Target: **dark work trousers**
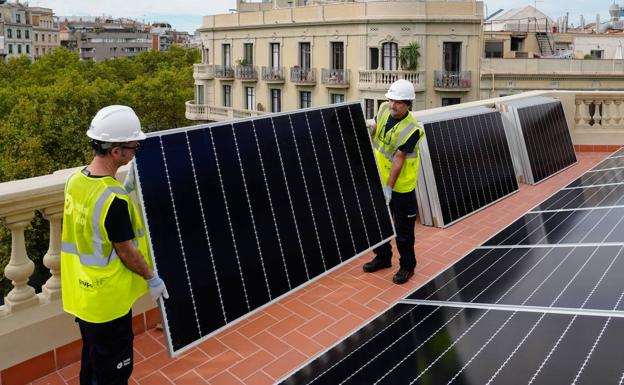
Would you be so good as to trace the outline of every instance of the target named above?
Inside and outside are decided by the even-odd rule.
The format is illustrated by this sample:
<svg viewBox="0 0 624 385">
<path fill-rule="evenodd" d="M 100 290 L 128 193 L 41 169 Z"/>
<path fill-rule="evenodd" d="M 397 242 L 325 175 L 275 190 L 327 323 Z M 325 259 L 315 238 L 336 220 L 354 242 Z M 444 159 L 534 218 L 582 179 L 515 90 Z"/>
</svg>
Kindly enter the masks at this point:
<svg viewBox="0 0 624 385">
<path fill-rule="evenodd" d="M 80 380 L 80 385 L 116 385 L 127 384 L 133 368 L 133 345 L 132 316 L 131 311 L 124 316 L 105 323 L 92 323 L 76 318 L 80 328 L 83 344 L 81 361 Z"/>
<path fill-rule="evenodd" d="M 394 222 L 397 235 L 396 240 L 397 247 L 400 257 L 399 261 L 401 269 L 414 270 L 416 265 L 416 261 L 414 249 L 415 239 L 414 233 L 416 216 L 418 212 L 415 191 L 413 191 L 406 193 L 401 193 L 393 191 L 390 203 L 390 209 Z M 377 258 L 390 261 L 392 254 L 392 249 L 390 241 L 379 246 L 373 250 Z"/>
</svg>

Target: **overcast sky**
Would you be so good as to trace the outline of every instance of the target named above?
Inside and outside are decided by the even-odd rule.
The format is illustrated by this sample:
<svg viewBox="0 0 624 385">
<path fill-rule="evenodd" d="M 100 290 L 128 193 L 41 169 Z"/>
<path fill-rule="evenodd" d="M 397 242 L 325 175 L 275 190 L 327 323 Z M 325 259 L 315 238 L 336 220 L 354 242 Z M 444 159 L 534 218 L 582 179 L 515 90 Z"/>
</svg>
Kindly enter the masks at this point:
<svg viewBox="0 0 624 385">
<path fill-rule="evenodd" d="M 236 8 L 236 0 L 98 0 L 30 0 L 30 5 L 52 8 L 58 16 L 84 16 L 88 15 L 93 16 L 110 15 L 116 17 L 126 16 L 147 22 L 160 21 L 169 21 L 177 30 L 192 32 L 201 26 L 202 16 L 214 14 L 227 13 L 229 9 Z M 579 16 L 583 14 L 587 23 L 594 21 L 598 12 L 602 21 L 609 20 L 608 8 L 613 2 L 609 0 L 543 0 L 518 2 L 518 0 L 486 0 L 487 14 L 491 14 L 500 8 L 507 9 L 527 5 L 534 5 L 556 21 L 558 17 L 563 16 L 569 11 L 569 22 L 574 25 L 579 25 Z"/>
</svg>

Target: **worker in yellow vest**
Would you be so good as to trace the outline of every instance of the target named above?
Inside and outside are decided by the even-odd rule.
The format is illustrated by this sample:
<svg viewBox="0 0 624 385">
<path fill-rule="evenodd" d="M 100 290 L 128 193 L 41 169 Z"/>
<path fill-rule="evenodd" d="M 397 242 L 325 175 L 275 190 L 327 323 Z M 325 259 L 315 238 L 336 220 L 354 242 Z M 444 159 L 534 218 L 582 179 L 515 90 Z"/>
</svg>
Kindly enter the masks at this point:
<svg viewBox="0 0 624 385">
<path fill-rule="evenodd" d="M 383 185 L 386 202 L 389 206 L 393 217 L 396 231 L 396 244 L 400 256 L 398 272 L 393 276 L 393 283 L 400 284 L 407 282 L 414 273 L 416 262 L 414 247 L 415 238 L 414 233 L 417 208 L 415 189 L 418 173 L 419 159 L 418 143 L 425 133 L 418 122 L 410 112 L 415 93 L 413 84 L 407 80 L 401 79 L 393 83 L 385 95 L 388 101 L 381 104 L 375 119 L 367 123 L 371 131 L 375 155 Z M 389 241 L 373 250 L 376 257 L 363 265 L 363 271 L 368 272 L 374 272 L 380 269 L 391 267 L 392 248 Z"/>
<path fill-rule="evenodd" d="M 149 291 L 153 299 L 169 297 L 164 283 L 153 271 L 142 217 L 128 196 L 128 190 L 114 179 L 118 168 L 129 163 L 139 149 L 139 141 L 145 139 L 138 117 L 130 107 L 114 105 L 103 108 L 95 115 L 87 132 L 94 157 L 90 164 L 72 175 L 66 182 L 61 252 L 62 297 L 64 310 L 75 316 L 80 329 L 83 343 L 80 376 L 80 385 L 127 384 L 133 368 L 133 339 L 131 307 L 138 298 Z"/>
</svg>

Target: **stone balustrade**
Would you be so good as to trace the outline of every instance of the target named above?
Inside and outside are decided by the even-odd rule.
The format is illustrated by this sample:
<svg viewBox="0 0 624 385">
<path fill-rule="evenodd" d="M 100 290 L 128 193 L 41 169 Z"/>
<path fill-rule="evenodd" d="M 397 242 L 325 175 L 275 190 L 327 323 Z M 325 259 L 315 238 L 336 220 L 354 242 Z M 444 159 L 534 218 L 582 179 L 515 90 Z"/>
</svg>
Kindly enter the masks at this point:
<svg viewBox="0 0 624 385">
<path fill-rule="evenodd" d="M 210 105 L 198 105 L 192 100 L 186 102 L 186 118 L 194 120 L 222 121 L 261 115 L 267 112 L 260 111 L 218 106 Z"/>
<path fill-rule="evenodd" d="M 397 70 L 393 71 L 385 70 L 360 70 L 358 84 L 360 90 L 386 91 L 392 83 L 399 79 L 404 79 L 413 83 L 416 92 L 421 92 L 425 91 L 426 84 L 425 79 L 425 71 L 407 71 Z"/>
<path fill-rule="evenodd" d="M 575 113 L 574 115 L 575 127 L 579 129 L 611 129 L 622 130 L 624 114 L 624 94 L 610 93 L 606 94 L 594 93 L 589 94 L 577 94 L 575 100 Z"/>
</svg>

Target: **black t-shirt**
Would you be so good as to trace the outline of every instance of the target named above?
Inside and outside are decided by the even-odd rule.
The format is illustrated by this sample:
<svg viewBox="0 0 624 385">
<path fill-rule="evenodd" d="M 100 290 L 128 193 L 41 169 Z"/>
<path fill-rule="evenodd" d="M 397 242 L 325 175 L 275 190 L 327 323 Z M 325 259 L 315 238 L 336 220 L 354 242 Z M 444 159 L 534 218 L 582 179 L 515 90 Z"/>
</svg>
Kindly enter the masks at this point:
<svg viewBox="0 0 624 385">
<path fill-rule="evenodd" d="M 104 224 L 110 240 L 116 243 L 124 242 L 135 238 L 134 232 L 128 211 L 128 206 L 126 201 L 115 197 L 110 205 Z M 86 169 L 83 169 L 82 173 L 89 177 L 94 178 L 101 178 L 105 176 L 98 176 L 90 174 Z"/>
<path fill-rule="evenodd" d="M 413 153 L 416 145 L 420 137 L 420 130 L 417 130 L 412 134 L 404 144 L 398 147 L 398 149 L 406 153 Z M 385 126 L 384 135 L 390 130 L 397 124 L 407 116 L 407 115 L 402 118 L 398 119 L 389 116 Z"/>
</svg>

